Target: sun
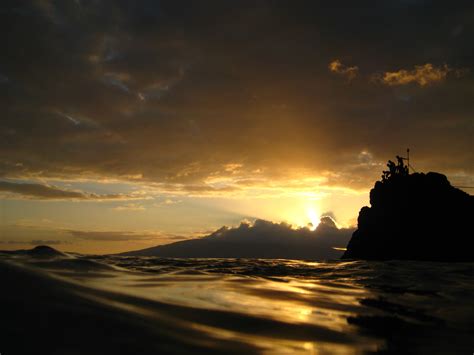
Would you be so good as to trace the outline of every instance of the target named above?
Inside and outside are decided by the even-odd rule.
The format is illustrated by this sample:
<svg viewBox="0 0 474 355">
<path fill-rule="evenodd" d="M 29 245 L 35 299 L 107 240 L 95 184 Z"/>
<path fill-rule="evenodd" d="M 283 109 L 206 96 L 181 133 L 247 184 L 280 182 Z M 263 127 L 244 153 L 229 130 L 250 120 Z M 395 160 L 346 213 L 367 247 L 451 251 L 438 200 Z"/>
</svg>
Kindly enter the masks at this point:
<svg viewBox="0 0 474 355">
<path fill-rule="evenodd" d="M 320 222 L 320 215 L 313 207 L 309 207 L 307 211 L 307 215 L 309 219 L 311 225 L 310 226 L 310 230 L 312 230 L 312 231 L 316 229 Z"/>
</svg>

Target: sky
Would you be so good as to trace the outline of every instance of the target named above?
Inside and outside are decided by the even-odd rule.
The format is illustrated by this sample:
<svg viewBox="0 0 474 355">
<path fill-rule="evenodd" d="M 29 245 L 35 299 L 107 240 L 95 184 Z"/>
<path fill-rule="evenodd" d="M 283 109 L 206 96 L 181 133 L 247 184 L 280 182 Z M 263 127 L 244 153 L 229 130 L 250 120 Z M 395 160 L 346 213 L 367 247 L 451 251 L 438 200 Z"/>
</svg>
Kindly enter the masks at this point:
<svg viewBox="0 0 474 355">
<path fill-rule="evenodd" d="M 211 1 L 42 0 L 4 1 L 0 5 L 1 51 L 0 68 L 0 249 L 30 248 L 34 244 L 48 244 L 63 250 L 91 253 L 111 253 L 138 249 L 209 234 L 222 226 L 237 226 L 243 221 L 265 220 L 315 228 L 321 216 L 330 215 L 341 228 L 355 226 L 359 209 L 369 203 L 369 191 L 385 167 L 386 161 L 411 149 L 411 162 L 415 171 L 437 171 L 446 174 L 455 186 L 474 186 L 474 2 L 466 1 L 399 0 L 395 1 Z"/>
</svg>

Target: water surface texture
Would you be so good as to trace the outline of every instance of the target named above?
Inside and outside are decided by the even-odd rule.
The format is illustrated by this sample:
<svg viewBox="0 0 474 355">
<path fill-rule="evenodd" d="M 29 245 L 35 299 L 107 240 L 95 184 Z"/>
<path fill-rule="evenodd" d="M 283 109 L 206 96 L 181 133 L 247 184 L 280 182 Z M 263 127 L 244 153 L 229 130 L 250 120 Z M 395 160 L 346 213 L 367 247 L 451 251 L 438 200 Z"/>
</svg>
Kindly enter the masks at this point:
<svg viewBox="0 0 474 355">
<path fill-rule="evenodd" d="M 474 349 L 474 304 L 473 265 L 465 263 L 391 262 L 340 261 L 324 262 L 279 260 L 231 259 L 168 259 L 149 257 L 89 256 L 75 254 L 31 256 L 25 253 L 3 253 L 0 260 L 0 274 L 5 286 L 1 292 L 1 310 L 2 314 L 0 350 L 1 354 L 32 353 L 43 349 L 51 354 L 156 353 L 305 353 L 309 354 L 398 353 L 430 354 L 455 353 L 471 354 Z"/>
</svg>

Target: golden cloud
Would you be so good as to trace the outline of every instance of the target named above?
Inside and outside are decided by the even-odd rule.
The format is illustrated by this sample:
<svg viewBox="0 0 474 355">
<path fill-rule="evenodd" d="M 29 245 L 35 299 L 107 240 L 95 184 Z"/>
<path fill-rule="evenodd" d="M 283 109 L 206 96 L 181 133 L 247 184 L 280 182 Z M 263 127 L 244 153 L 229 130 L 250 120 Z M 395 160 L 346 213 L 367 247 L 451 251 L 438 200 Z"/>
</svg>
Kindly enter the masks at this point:
<svg viewBox="0 0 474 355">
<path fill-rule="evenodd" d="M 427 63 L 423 65 L 418 65 L 412 70 L 407 70 L 403 69 L 393 72 L 386 72 L 381 76 L 375 76 L 374 80 L 390 86 L 406 85 L 412 83 L 416 83 L 422 87 L 430 85 L 435 83 L 444 81 L 449 73 L 454 69 L 449 68 L 446 64 L 440 67 L 435 67 L 432 63 Z"/>
<path fill-rule="evenodd" d="M 127 204 L 119 206 L 112 208 L 116 211 L 144 211 L 145 209 L 145 207 L 139 204 L 134 203 L 131 203 Z"/>
<path fill-rule="evenodd" d="M 340 60 L 337 59 L 330 62 L 328 67 L 331 72 L 344 76 L 350 81 L 354 79 L 355 79 L 358 74 L 359 68 L 356 66 L 347 66 L 343 64 Z"/>
<path fill-rule="evenodd" d="M 146 231 L 142 232 L 118 231 L 98 231 L 94 230 L 90 231 L 80 230 L 67 230 L 66 232 L 72 236 L 76 238 L 84 240 L 105 241 L 126 241 L 149 240 L 154 240 L 154 241 L 162 239 L 175 239 L 174 235 L 170 238 L 166 235 L 159 232 L 150 232 Z M 183 239 L 182 237 L 179 239 Z"/>
</svg>

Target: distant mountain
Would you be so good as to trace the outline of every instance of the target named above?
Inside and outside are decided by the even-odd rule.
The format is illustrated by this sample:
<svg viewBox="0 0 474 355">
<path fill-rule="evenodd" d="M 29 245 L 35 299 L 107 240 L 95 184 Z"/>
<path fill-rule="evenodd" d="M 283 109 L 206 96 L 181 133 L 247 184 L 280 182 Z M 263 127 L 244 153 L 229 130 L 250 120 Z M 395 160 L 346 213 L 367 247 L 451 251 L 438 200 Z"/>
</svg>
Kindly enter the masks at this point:
<svg viewBox="0 0 474 355">
<path fill-rule="evenodd" d="M 209 235 L 201 238 L 177 242 L 136 251 L 127 252 L 119 255 L 132 256 L 150 256 L 192 258 L 273 258 L 296 259 L 333 259 L 340 258 L 342 252 L 333 248 L 345 247 L 354 229 L 338 229 L 331 217 L 323 217 L 317 228 L 313 232 L 307 228 L 292 229 L 290 225 L 284 223 L 278 224 L 262 220 L 256 220 L 253 225 L 242 223 L 238 228 L 231 228 L 223 227 Z"/>
<path fill-rule="evenodd" d="M 443 261 L 474 261 L 474 255 L 472 249 L 474 210 L 474 197 L 452 186 L 444 175 L 432 172 L 425 174 L 420 173 L 408 174 L 407 168 L 391 172 L 385 172 L 388 177 L 376 183 L 370 194 L 371 207 L 363 207 L 359 213 L 358 222 L 358 228 L 354 233 L 343 256 L 344 259 L 386 260 L 393 259 Z M 392 170 L 397 169 L 392 166 Z"/>
</svg>

